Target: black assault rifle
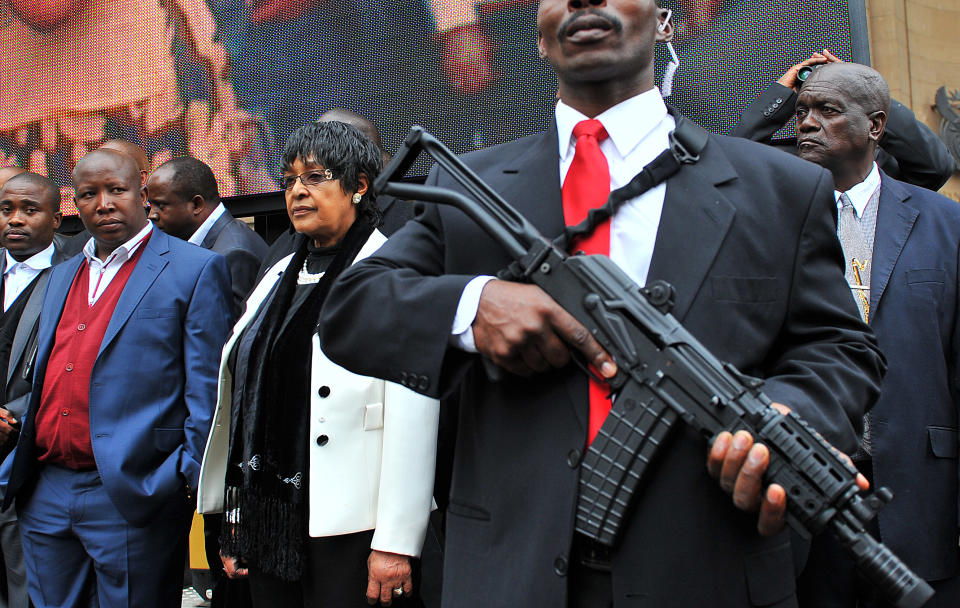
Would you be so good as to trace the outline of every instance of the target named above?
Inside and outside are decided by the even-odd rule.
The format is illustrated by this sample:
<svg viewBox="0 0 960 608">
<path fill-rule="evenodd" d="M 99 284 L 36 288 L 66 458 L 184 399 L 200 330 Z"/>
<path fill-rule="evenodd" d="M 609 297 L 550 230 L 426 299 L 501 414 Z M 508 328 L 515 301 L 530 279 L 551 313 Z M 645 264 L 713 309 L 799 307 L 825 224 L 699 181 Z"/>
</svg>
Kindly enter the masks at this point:
<svg viewBox="0 0 960 608">
<path fill-rule="evenodd" d="M 920 608 L 933 594 L 933 590 L 884 545 L 865 532 L 865 525 L 893 495 L 886 487 L 871 493 L 858 490 L 855 468 L 839 456 L 829 444 L 794 413 L 783 415 L 770 407 L 771 400 L 761 392 L 762 381 L 740 373 L 734 366 L 719 361 L 670 314 L 674 289 L 661 280 L 641 289 L 605 255 L 568 255 L 543 235 L 438 141 L 420 127 L 413 127 L 398 153 L 374 183 L 375 190 L 401 198 L 453 205 L 461 210 L 498 242 L 514 260 L 500 277 L 536 284 L 586 327 L 617 363 L 618 373 L 608 382 L 615 397 L 612 409 L 581 463 L 576 531 L 607 545 L 614 545 L 634 494 L 647 468 L 679 417 L 710 440 L 723 431 L 735 432 L 744 428 L 770 449 L 770 461 L 763 481 L 781 485 L 787 493 L 787 522 L 805 539 L 831 528 L 866 577 L 900 608 Z M 399 182 L 423 149 L 462 186 L 466 194 L 447 189 Z M 671 134 L 671 149 L 686 163 L 691 157 Z"/>
</svg>

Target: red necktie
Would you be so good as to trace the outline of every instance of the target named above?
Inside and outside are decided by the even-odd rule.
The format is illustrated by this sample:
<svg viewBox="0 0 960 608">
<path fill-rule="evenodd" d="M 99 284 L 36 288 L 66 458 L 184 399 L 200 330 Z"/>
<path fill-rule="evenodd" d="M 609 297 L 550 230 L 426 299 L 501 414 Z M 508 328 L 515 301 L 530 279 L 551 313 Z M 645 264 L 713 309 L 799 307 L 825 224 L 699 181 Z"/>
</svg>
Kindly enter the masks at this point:
<svg viewBox="0 0 960 608">
<path fill-rule="evenodd" d="M 605 205 L 610 193 L 610 177 L 608 163 L 600 148 L 600 143 L 609 136 L 599 120 L 591 119 L 579 122 L 572 131 L 577 140 L 574 157 L 562 187 L 562 197 L 565 223 L 570 227 L 585 219 L 589 210 Z M 589 415 L 588 444 L 594 439 L 610 410 L 611 402 L 607 385 L 591 378 L 589 388 Z M 609 254 L 610 244 L 610 223 L 609 219 L 597 225 L 593 233 L 574 242 L 571 247 L 572 251 L 581 250 L 588 254 Z"/>
</svg>

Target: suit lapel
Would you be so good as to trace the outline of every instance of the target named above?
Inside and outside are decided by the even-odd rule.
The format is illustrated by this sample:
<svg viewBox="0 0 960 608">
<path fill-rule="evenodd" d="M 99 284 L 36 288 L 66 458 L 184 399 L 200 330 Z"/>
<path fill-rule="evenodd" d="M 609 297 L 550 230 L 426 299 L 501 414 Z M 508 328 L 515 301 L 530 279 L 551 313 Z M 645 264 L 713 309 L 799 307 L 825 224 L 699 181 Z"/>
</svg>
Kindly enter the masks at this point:
<svg viewBox="0 0 960 608">
<path fill-rule="evenodd" d="M 18 366 L 24 350 L 34 329 L 36 322 L 39 317 L 44 295 L 52 270 L 49 268 L 44 270 L 34 279 L 35 283 L 19 319 L 10 350 L 5 387 L 9 385 L 15 370 Z"/>
<path fill-rule="evenodd" d="M 149 240 L 145 243 L 143 252 L 121 293 L 98 352 L 98 357 L 102 354 L 116 336 L 127 321 L 147 291 L 168 262 L 163 257 L 169 250 L 169 236 L 155 228 Z"/>
<path fill-rule="evenodd" d="M 733 221 L 736 209 L 715 186 L 737 178 L 736 172 L 713 142 L 707 144 L 698 163 L 684 167 L 667 182 L 666 193 L 647 283 L 658 279 L 668 281 L 676 290 L 676 303 L 673 310 L 674 317 L 682 321 L 701 286 Z"/>
<path fill-rule="evenodd" d="M 871 274 L 871 288 L 870 307 L 873 312 L 871 318 L 875 316 L 877 308 L 888 283 L 893 270 L 919 214 L 919 210 L 907 202 L 910 197 L 909 193 L 893 180 L 881 172 L 881 189 L 877 212 L 877 221 L 874 240 L 873 263 Z"/>
<path fill-rule="evenodd" d="M 234 219 L 229 212 L 225 211 L 216 221 L 202 241 L 201 246 L 206 249 L 211 249 L 215 243 L 220 234 L 226 226 L 228 224 Z"/>
</svg>

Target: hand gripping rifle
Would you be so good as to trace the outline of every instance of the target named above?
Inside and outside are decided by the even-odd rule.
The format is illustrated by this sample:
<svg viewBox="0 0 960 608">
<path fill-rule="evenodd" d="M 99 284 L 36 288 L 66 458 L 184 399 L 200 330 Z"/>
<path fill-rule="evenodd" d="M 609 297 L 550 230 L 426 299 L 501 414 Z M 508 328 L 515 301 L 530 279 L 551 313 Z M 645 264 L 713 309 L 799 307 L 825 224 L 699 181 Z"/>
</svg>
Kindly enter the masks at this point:
<svg viewBox="0 0 960 608">
<path fill-rule="evenodd" d="M 796 414 L 780 415 L 761 390 L 762 381 L 740 373 L 734 366 L 718 360 L 670 314 L 674 288 L 661 280 L 641 289 L 605 255 L 569 255 L 550 241 L 438 141 L 420 127 L 413 127 L 394 159 L 374 182 L 375 190 L 401 198 L 447 204 L 457 207 L 485 230 L 514 260 L 500 277 L 537 284 L 585 327 L 617 362 L 618 373 L 608 381 L 614 398 L 612 409 L 581 463 L 576 521 L 577 531 L 606 545 L 614 546 L 634 493 L 655 455 L 679 417 L 710 440 L 723 431 L 746 430 L 769 448 L 770 460 L 763 481 L 781 485 L 787 493 L 787 523 L 805 539 L 831 528 L 864 575 L 898 608 L 919 608 L 933 595 L 933 590 L 884 545 L 866 532 L 865 525 L 893 495 L 886 487 L 871 493 L 860 491 L 856 483 L 856 470 Z M 462 186 L 466 194 L 449 189 L 399 182 L 423 149 Z M 679 162 L 689 162 L 691 156 L 671 133 L 671 149 Z"/>
</svg>

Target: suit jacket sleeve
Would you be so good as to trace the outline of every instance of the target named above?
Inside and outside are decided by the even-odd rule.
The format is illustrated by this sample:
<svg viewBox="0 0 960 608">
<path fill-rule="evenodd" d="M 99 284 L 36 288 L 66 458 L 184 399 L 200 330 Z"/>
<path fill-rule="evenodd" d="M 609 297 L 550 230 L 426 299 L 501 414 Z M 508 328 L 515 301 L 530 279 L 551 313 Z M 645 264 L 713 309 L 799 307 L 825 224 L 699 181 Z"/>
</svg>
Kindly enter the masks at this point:
<svg viewBox="0 0 960 608">
<path fill-rule="evenodd" d="M 420 555 L 427 529 L 433 494 L 439 415 L 439 401 L 423 396 L 396 384 L 387 381 L 384 392 L 383 447 L 375 533 L 371 542 L 371 549 L 416 557 Z"/>
<path fill-rule="evenodd" d="M 232 293 L 232 304 L 233 318 L 238 318 L 243 310 L 244 301 L 255 285 L 261 260 L 254 252 L 239 247 L 230 249 L 221 253 L 226 259 L 230 274 Z"/>
<path fill-rule="evenodd" d="M 877 160 L 880 168 L 890 176 L 931 190 L 937 190 L 945 184 L 955 170 L 955 163 L 947 147 L 932 130 L 918 120 L 911 110 L 896 100 L 891 100 L 891 106 L 884 134 L 881 139 Z"/>
<path fill-rule="evenodd" d="M 217 398 L 219 363 L 219 355 L 230 330 L 229 315 L 231 296 L 229 272 L 224 257 L 217 255 L 209 258 L 201 271 L 189 303 L 184 321 L 183 352 L 185 377 L 184 386 L 184 399 L 188 414 L 184 422 L 184 444 L 178 468 L 192 490 L 196 488 L 202 459 Z"/>
<path fill-rule="evenodd" d="M 767 378 L 764 390 L 769 397 L 794 409 L 837 448 L 851 454 L 856 450 L 864 413 L 878 398 L 880 383 L 886 364 L 872 331 L 861 321 L 848 286 L 843 279 L 844 265 L 843 255 L 836 234 L 836 209 L 832 181 L 826 171 L 821 171 L 821 177 L 807 206 L 807 212 L 794 261 L 787 315 L 775 345 L 768 355 Z"/>
<path fill-rule="evenodd" d="M 356 373 L 386 379 L 432 397 L 439 397 L 457 384 L 461 374 L 452 372 L 463 369 L 472 356 L 447 347 L 460 295 L 472 276 L 444 274 L 443 226 L 436 205 L 426 204 L 417 218 L 395 234 L 373 255 L 355 264 L 339 277 L 326 300 L 321 316 L 323 350 L 331 360 Z M 427 183 L 437 183 L 433 171 Z M 371 351 L 379 353 L 375 358 L 368 355 Z"/>
<path fill-rule="evenodd" d="M 795 113 L 796 94 L 793 90 L 778 83 L 774 82 L 752 103 L 741 113 L 740 119 L 731 132 L 731 136 L 740 137 L 767 144 L 772 136 L 791 120 Z"/>
</svg>

